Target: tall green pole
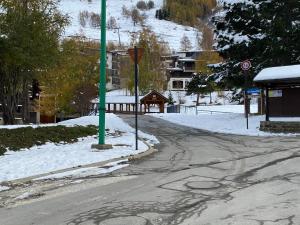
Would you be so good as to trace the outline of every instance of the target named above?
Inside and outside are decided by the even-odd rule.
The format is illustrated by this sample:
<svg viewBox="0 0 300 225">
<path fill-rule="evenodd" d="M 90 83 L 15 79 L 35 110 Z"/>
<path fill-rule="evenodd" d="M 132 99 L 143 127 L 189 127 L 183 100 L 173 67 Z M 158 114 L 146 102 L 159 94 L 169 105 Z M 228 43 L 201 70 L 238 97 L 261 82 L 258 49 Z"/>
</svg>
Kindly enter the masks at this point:
<svg viewBox="0 0 300 225">
<path fill-rule="evenodd" d="M 102 0 L 101 3 L 101 45 L 100 66 L 100 73 L 99 94 L 99 145 L 104 145 L 105 143 L 105 110 L 106 80 L 106 0 Z"/>
</svg>

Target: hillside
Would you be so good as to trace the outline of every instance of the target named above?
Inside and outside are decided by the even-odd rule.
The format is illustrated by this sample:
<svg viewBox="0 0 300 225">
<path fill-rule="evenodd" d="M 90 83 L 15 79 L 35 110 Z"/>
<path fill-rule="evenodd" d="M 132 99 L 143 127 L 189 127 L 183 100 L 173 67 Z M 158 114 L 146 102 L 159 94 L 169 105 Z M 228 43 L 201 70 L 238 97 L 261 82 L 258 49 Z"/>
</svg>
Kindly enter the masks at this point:
<svg viewBox="0 0 300 225">
<path fill-rule="evenodd" d="M 183 26 L 173 22 L 155 19 L 156 10 L 161 8 L 163 4 L 163 0 L 154 0 L 155 5 L 153 9 L 145 11 L 141 11 L 146 18 L 144 22 L 144 26 L 148 27 L 155 32 L 162 41 L 167 42 L 172 50 L 180 50 L 180 41 L 185 34 L 190 40 L 195 50 L 197 37 L 202 35 L 195 28 L 187 26 Z M 80 34 L 92 39 L 100 39 L 100 31 L 99 27 L 90 25 L 88 22 L 84 27 L 80 21 L 80 13 L 83 13 L 96 16 L 94 15 L 100 14 L 100 0 L 61 0 L 60 7 L 62 11 L 70 16 L 71 24 L 66 29 L 65 36 L 79 35 Z M 123 44 L 129 44 L 131 35 L 136 32 L 140 31 L 143 27 L 138 23 L 135 27 L 132 19 L 122 15 L 122 8 L 124 5 L 128 9 L 135 7 L 138 0 L 107 0 L 107 20 L 111 17 L 115 17 L 117 27 L 120 27 L 120 39 Z M 117 28 L 112 30 L 108 30 L 107 37 L 108 41 L 119 43 L 119 38 Z"/>
</svg>

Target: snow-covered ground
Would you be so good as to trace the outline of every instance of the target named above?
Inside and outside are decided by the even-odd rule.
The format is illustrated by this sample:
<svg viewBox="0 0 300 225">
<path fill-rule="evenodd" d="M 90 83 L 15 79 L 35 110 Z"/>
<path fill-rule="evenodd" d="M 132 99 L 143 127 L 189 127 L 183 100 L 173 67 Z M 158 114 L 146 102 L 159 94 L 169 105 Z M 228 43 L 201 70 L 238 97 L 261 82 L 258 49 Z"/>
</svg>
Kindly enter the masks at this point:
<svg viewBox="0 0 300 225">
<path fill-rule="evenodd" d="M 124 89 L 120 89 L 118 90 L 113 90 L 106 93 L 106 102 L 109 103 L 135 103 L 135 96 L 130 95 L 129 91 L 127 91 Z M 171 93 L 172 97 L 176 104 L 180 103 L 183 100 L 182 105 L 189 106 L 195 105 L 196 103 L 197 96 L 193 95 L 187 96 L 185 91 L 166 91 L 162 94 L 168 98 L 170 93 Z M 224 105 L 233 104 L 235 103 L 231 103 L 232 96 L 232 92 L 230 91 L 224 91 L 222 92 L 213 92 L 212 95 L 212 103 L 215 104 L 220 104 Z M 209 95 L 204 95 L 204 96 L 200 98 L 199 102 L 201 103 L 208 104 L 210 103 L 210 99 Z M 93 102 L 99 102 L 99 100 L 94 98 Z M 143 98 L 144 96 L 140 95 L 139 99 Z"/>
<path fill-rule="evenodd" d="M 3 156 L 0 156 L 0 182 L 18 179 L 68 168 L 76 167 L 82 165 L 94 163 L 132 155 L 146 151 L 148 147 L 144 142 L 140 141 L 138 151 L 135 150 L 135 138 L 134 129 L 127 124 L 121 119 L 113 114 L 106 114 L 106 127 L 109 131 L 105 143 L 113 145 L 113 149 L 100 152 L 95 151 L 91 149 L 91 145 L 97 143 L 97 136 L 82 138 L 76 143 L 68 144 L 56 144 L 50 143 L 40 146 L 35 146 L 29 149 L 25 149 L 17 152 L 9 151 Z M 98 116 L 89 116 L 63 122 L 58 124 L 61 125 L 71 126 L 80 125 L 84 126 L 89 125 L 98 125 Z M 154 136 L 140 132 L 139 134 L 141 138 L 145 139 L 148 144 L 152 145 L 159 142 Z M 16 128 L 19 126 L 14 126 L 12 128 Z M 121 131 L 116 134 L 115 131 Z M 106 171 L 100 170 L 101 173 Z"/>
<path fill-rule="evenodd" d="M 170 48 L 176 50 L 180 50 L 180 41 L 185 34 L 190 40 L 195 49 L 196 47 L 197 34 L 201 36 L 195 28 L 179 25 L 173 22 L 155 19 L 155 13 L 157 9 L 161 8 L 164 0 L 154 0 L 155 6 L 153 9 L 141 12 L 147 17 L 145 21 L 145 26 L 149 28 L 156 33 L 157 36 L 163 41 L 169 43 Z M 65 35 L 68 36 L 77 35 L 81 34 L 89 38 L 96 39 L 100 39 L 100 30 L 92 27 L 88 24 L 84 27 L 80 26 L 79 17 L 80 12 L 86 11 L 100 14 L 101 2 L 100 0 L 94 0 L 90 1 L 86 0 L 62 0 L 60 4 L 60 9 L 65 13 L 69 15 L 71 20 L 71 24 L 66 29 Z M 116 19 L 117 25 L 120 29 L 120 38 L 122 43 L 127 45 L 130 43 L 131 35 L 142 30 L 142 26 L 138 25 L 134 26 L 131 18 L 127 18 L 122 15 L 122 7 L 126 6 L 127 9 L 131 9 L 136 6 L 136 3 L 140 0 L 107 0 L 107 19 L 113 17 Z M 107 40 L 118 43 L 119 39 L 117 30 L 107 30 Z"/>
<path fill-rule="evenodd" d="M 151 114 L 152 116 L 160 118 L 168 121 L 174 123 L 182 125 L 205 130 L 213 132 L 233 134 L 242 135 L 259 136 L 288 135 L 275 133 L 277 134 L 263 132 L 259 130 L 260 122 L 265 120 L 265 116 L 255 116 L 253 115 L 249 116 L 249 129 L 247 129 L 246 124 L 246 119 L 243 113 L 244 109 L 244 105 L 222 105 L 218 106 L 197 106 L 198 114 L 196 114 L 196 108 L 181 108 L 181 113 L 177 114 Z M 271 118 L 271 120 L 277 120 L 300 121 L 300 118 Z M 251 105 L 251 112 L 257 112 L 257 105 Z M 296 135 L 294 134 L 288 134 L 291 135 Z"/>
<path fill-rule="evenodd" d="M 50 175 L 35 179 L 35 180 L 54 179 L 64 178 L 69 177 L 76 178 L 87 177 L 87 176 L 103 174 L 109 173 L 114 171 L 128 166 L 130 164 L 127 164 L 128 160 L 126 159 L 127 160 L 122 160 L 110 163 L 105 164 L 102 168 L 96 167 L 92 167 L 82 168 L 74 170 L 58 173 L 51 175 Z"/>
<path fill-rule="evenodd" d="M 6 186 L 1 186 L 0 184 L 0 192 L 3 191 L 9 190 L 10 188 Z"/>
</svg>

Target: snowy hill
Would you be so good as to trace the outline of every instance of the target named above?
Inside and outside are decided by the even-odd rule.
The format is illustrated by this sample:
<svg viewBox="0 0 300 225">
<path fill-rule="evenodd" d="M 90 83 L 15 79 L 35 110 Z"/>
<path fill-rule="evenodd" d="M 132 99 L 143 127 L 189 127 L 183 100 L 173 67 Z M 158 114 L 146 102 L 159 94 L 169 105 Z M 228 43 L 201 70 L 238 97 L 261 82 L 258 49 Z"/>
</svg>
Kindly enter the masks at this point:
<svg viewBox="0 0 300 225">
<path fill-rule="evenodd" d="M 157 9 L 161 8 L 164 0 L 154 0 L 155 5 L 153 9 L 145 11 L 140 11 L 146 15 L 145 25 L 155 32 L 161 40 L 167 42 L 172 50 L 180 50 L 180 41 L 184 34 L 188 36 L 195 49 L 196 47 L 196 40 L 197 35 L 202 35 L 195 28 L 179 25 L 173 22 L 155 19 L 155 13 Z M 92 39 L 100 39 L 100 29 L 93 27 L 88 24 L 86 26 L 82 26 L 80 22 L 80 12 L 86 12 L 100 14 L 100 0 L 61 0 L 60 7 L 62 11 L 70 16 L 71 20 L 71 24 L 66 29 L 65 36 L 69 36 L 81 34 Z M 132 33 L 142 30 L 142 26 L 138 25 L 134 26 L 131 18 L 127 18 L 122 15 L 122 7 L 126 5 L 126 8 L 131 9 L 136 6 L 136 3 L 140 0 L 107 0 L 107 19 L 113 17 L 116 19 L 117 25 L 120 29 L 120 38 L 122 43 L 126 44 L 130 44 L 130 38 Z M 117 30 L 108 30 L 107 36 L 107 40 L 118 43 L 119 39 Z"/>
</svg>

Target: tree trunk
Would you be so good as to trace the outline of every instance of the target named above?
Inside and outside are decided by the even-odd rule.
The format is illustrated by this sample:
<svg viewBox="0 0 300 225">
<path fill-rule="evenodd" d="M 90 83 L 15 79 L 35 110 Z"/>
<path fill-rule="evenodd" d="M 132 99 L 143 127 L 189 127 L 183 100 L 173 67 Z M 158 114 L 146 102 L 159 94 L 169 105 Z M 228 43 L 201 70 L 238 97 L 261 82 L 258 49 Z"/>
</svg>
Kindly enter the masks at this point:
<svg viewBox="0 0 300 225">
<path fill-rule="evenodd" d="M 13 125 L 15 121 L 15 112 L 14 108 L 12 104 L 1 101 L 3 112 L 3 117 L 4 125 Z"/>
<path fill-rule="evenodd" d="M 18 78 L 17 73 L 10 73 L 7 71 L 1 71 L 0 78 L 0 104 L 2 105 L 3 115 L 3 120 L 5 125 L 10 125 L 14 124 L 15 120 L 16 109 L 17 109 L 18 96 L 17 92 L 18 88 Z"/>
<path fill-rule="evenodd" d="M 22 118 L 25 123 L 29 123 L 30 122 L 29 107 L 29 90 L 28 85 L 26 81 L 23 81 L 23 85 L 22 102 Z"/>
<path fill-rule="evenodd" d="M 197 93 L 197 97 L 196 106 L 198 106 L 199 105 L 200 93 Z"/>
</svg>

